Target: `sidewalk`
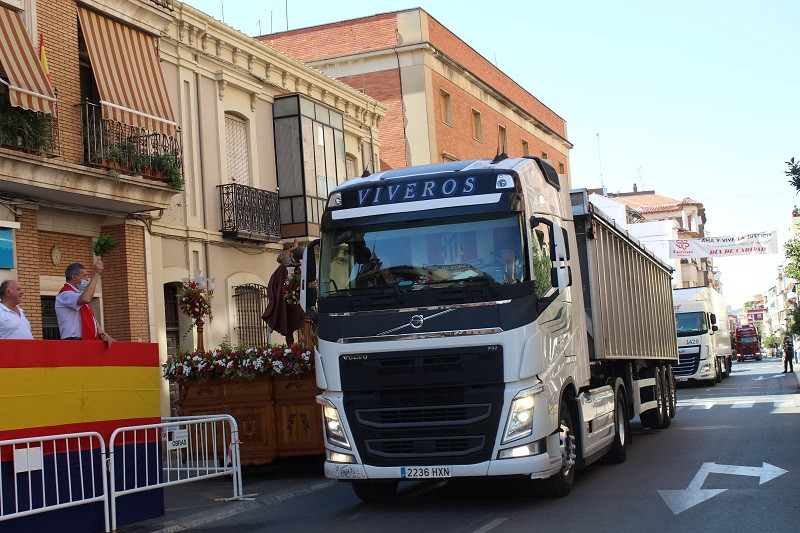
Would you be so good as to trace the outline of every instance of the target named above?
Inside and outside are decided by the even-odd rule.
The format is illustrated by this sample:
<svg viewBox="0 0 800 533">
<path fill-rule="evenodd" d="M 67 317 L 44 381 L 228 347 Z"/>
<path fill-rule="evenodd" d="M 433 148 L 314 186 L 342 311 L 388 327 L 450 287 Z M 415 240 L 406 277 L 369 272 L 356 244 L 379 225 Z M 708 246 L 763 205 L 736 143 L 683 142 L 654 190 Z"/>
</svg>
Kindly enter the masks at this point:
<svg viewBox="0 0 800 533">
<path fill-rule="evenodd" d="M 243 467 L 243 491 L 245 495 L 254 495 L 252 500 L 234 501 L 214 501 L 223 498 L 230 498 L 233 493 L 231 477 L 224 477 L 195 481 L 164 488 L 165 512 L 164 516 L 118 528 L 119 532 L 130 533 L 171 532 L 184 531 L 210 524 L 230 516 L 332 487 L 337 482 L 324 478 L 322 466 L 322 457 L 277 460 L 274 464 L 261 467 Z"/>
</svg>

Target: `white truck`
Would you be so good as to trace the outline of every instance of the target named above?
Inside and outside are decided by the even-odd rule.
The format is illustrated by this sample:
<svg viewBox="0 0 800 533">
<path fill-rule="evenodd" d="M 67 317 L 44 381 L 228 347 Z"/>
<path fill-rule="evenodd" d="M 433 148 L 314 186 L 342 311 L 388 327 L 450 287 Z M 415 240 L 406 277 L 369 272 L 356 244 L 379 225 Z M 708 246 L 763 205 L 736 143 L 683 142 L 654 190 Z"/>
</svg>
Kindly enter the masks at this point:
<svg viewBox="0 0 800 533">
<path fill-rule="evenodd" d="M 727 305 L 721 294 L 712 287 L 704 286 L 700 287 L 674 289 L 673 295 L 680 363 L 672 368 L 677 381 L 705 381 L 714 386 L 730 375 L 732 353 Z"/>
<path fill-rule="evenodd" d="M 501 155 L 492 160 L 462 161 L 387 171 L 352 180 L 331 191 L 321 223 L 321 239 L 307 246 L 302 268 L 301 304 L 318 326 L 316 375 L 325 431 L 326 477 L 351 482 L 357 496 L 366 502 L 392 499 L 400 481 L 430 478 L 516 476 L 531 478 L 541 494 L 560 497 L 570 492 L 576 470 L 604 457 L 613 462 L 624 462 L 630 440 L 630 422 L 637 414 L 645 427 L 667 428 L 676 410 L 675 384 L 670 366 L 678 362 L 670 269 L 588 203 L 585 189 L 568 194 L 550 163 L 535 157 L 509 159 Z"/>
</svg>

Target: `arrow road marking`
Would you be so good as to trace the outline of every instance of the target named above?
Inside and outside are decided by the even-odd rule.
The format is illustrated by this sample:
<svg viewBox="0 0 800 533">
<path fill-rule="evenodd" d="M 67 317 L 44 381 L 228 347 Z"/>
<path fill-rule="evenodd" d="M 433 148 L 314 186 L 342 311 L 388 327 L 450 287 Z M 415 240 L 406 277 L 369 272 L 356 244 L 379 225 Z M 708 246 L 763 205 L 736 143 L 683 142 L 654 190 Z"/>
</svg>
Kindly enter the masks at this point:
<svg viewBox="0 0 800 533">
<path fill-rule="evenodd" d="M 773 379 L 782 377 L 782 372 L 781 374 L 777 374 L 768 376 L 765 376 L 761 375 L 755 378 L 752 379 L 757 380 L 762 380 Z"/>
<path fill-rule="evenodd" d="M 705 462 L 700 468 L 688 486 L 685 490 L 658 490 L 659 494 L 672 511 L 676 515 L 729 489 L 702 489 L 703 484 L 709 474 L 714 473 L 720 474 L 739 475 L 759 477 L 759 486 L 787 472 L 788 471 L 767 463 L 762 463 L 762 467 L 754 467 L 718 464 L 711 462 Z"/>
</svg>

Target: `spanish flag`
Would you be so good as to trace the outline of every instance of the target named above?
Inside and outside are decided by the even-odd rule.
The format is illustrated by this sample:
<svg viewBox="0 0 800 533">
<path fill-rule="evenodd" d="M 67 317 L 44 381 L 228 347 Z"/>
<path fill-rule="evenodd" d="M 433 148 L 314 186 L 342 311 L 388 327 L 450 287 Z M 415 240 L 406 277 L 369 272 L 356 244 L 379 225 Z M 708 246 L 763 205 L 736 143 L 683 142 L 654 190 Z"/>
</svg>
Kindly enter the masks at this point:
<svg viewBox="0 0 800 533">
<path fill-rule="evenodd" d="M 43 34 L 40 34 L 39 39 L 39 49 L 40 61 L 43 68 L 45 74 L 50 85 L 52 86 L 53 84 L 50 74 L 44 46 L 44 41 Z"/>
</svg>

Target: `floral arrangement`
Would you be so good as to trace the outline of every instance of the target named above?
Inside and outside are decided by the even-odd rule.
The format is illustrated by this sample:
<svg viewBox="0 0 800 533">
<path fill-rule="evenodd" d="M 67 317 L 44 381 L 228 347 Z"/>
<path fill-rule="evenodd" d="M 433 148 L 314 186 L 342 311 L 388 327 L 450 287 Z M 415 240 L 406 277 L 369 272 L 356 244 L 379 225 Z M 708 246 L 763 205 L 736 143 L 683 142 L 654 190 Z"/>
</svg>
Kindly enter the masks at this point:
<svg viewBox="0 0 800 533">
<path fill-rule="evenodd" d="M 164 367 L 163 375 L 170 383 L 182 380 L 203 382 L 212 379 L 224 377 L 243 377 L 252 378 L 259 375 L 299 376 L 315 368 L 311 349 L 295 343 L 289 346 L 238 348 L 227 346 L 208 352 L 198 351 L 192 353 L 182 352 L 170 357 Z"/>
<path fill-rule="evenodd" d="M 291 275 L 286 280 L 282 288 L 282 296 L 287 303 L 291 305 L 298 305 L 300 300 L 300 286 L 301 280 L 299 268 L 295 268 Z"/>
<path fill-rule="evenodd" d="M 181 294 L 178 299 L 178 305 L 181 312 L 193 319 L 195 323 L 200 319 L 207 315 L 212 319 L 211 310 L 211 295 L 195 281 L 183 282 L 183 289 Z"/>
</svg>

